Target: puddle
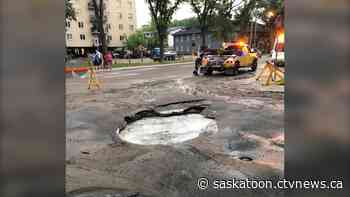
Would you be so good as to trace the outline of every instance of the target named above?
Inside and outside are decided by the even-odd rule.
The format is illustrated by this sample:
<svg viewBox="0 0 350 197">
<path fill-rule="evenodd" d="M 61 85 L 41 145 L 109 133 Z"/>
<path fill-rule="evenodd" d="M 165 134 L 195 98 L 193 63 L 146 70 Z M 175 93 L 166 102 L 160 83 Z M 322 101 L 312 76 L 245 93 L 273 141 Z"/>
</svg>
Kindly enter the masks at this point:
<svg viewBox="0 0 350 197">
<path fill-rule="evenodd" d="M 126 126 L 126 127 L 119 135 L 122 140 L 132 143 L 142 145 L 158 145 L 156 144 L 166 145 L 175 144 L 191 140 L 198 137 L 202 133 L 212 133 L 217 132 L 218 128 L 215 120 L 207 118 L 200 114 L 187 114 L 185 115 L 180 115 L 165 117 L 150 117 L 141 119 L 134 122 Z"/>
</svg>

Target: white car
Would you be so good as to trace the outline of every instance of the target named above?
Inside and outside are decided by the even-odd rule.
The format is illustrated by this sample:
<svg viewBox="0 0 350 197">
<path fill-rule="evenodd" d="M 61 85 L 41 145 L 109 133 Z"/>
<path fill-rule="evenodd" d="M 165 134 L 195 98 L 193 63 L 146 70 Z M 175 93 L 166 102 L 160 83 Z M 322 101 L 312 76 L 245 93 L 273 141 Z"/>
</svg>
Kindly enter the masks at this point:
<svg viewBox="0 0 350 197">
<path fill-rule="evenodd" d="M 164 59 L 169 60 L 175 60 L 177 55 L 178 54 L 174 51 L 165 51 L 164 54 Z"/>
</svg>

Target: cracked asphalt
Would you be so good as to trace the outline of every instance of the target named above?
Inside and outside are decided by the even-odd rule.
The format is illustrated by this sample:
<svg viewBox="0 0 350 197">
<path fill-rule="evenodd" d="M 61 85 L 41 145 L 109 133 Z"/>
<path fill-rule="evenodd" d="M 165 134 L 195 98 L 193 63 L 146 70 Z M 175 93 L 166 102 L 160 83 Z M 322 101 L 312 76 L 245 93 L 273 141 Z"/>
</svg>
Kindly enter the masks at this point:
<svg viewBox="0 0 350 197">
<path fill-rule="evenodd" d="M 88 196 L 89 191 L 91 196 L 105 196 L 111 194 L 122 196 L 157 196 L 161 197 L 228 196 L 235 194 L 242 196 L 282 196 L 278 191 L 262 191 L 243 190 L 239 191 L 210 189 L 206 191 L 202 191 L 197 188 L 196 182 L 199 177 L 206 177 L 213 179 L 241 178 L 268 179 L 276 179 L 283 177 L 284 165 L 284 91 L 282 86 L 274 86 L 265 87 L 255 80 L 255 73 L 244 69 L 238 76 L 225 76 L 217 72 L 212 76 L 204 76 L 196 77 L 192 75 L 193 63 L 184 63 L 182 64 L 114 70 L 110 73 L 99 73 L 98 77 L 102 82 L 102 90 L 87 91 L 87 79 L 83 79 L 67 77 L 66 84 L 66 190 L 70 196 Z M 196 106 L 205 106 L 205 109 L 196 112 L 215 120 L 219 130 L 214 133 L 203 133 L 197 138 L 181 143 L 170 145 L 136 145 L 121 140 L 118 135 L 128 123 L 128 117 L 144 118 L 151 114 L 142 112 L 156 112 L 192 108 Z M 258 73 L 263 66 L 264 58 L 259 63 Z"/>
</svg>

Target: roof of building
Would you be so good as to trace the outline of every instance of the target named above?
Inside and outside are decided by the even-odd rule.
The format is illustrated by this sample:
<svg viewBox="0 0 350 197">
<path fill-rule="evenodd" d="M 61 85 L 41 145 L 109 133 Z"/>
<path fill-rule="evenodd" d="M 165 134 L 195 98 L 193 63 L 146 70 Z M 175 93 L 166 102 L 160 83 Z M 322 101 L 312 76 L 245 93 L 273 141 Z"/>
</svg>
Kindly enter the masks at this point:
<svg viewBox="0 0 350 197">
<path fill-rule="evenodd" d="M 185 29 L 183 28 L 185 27 L 179 26 L 175 27 L 171 27 L 167 29 L 169 30 L 166 31 L 171 32 L 181 30 Z"/>
<path fill-rule="evenodd" d="M 173 35 L 173 36 L 188 35 L 195 34 L 199 34 L 201 32 L 200 29 L 196 28 L 187 28 L 185 29 L 184 29 L 174 34 Z"/>
</svg>

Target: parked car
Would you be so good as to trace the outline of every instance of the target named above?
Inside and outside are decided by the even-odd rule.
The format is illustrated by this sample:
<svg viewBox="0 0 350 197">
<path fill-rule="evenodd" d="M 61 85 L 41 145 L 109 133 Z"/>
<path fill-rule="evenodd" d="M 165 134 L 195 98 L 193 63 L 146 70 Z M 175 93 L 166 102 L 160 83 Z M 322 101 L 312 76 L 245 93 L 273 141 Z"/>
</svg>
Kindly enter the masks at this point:
<svg viewBox="0 0 350 197">
<path fill-rule="evenodd" d="M 126 51 L 122 50 L 117 50 L 119 51 L 115 51 L 111 54 L 113 54 L 113 58 L 117 58 L 120 59 L 124 58 L 124 57 L 126 53 Z"/>
<path fill-rule="evenodd" d="M 112 54 L 113 58 L 121 58 L 121 54 L 118 52 L 113 52 Z"/>
<path fill-rule="evenodd" d="M 164 60 L 173 60 L 173 62 L 176 58 L 177 54 L 175 51 L 171 50 L 165 50 L 163 56 Z M 159 61 L 160 59 L 160 48 L 154 48 L 151 53 L 151 58 L 155 61 Z"/>
<path fill-rule="evenodd" d="M 166 60 L 170 60 L 175 61 L 177 54 L 175 51 L 169 50 L 167 51 L 165 51 L 164 54 L 164 59 Z"/>
</svg>

